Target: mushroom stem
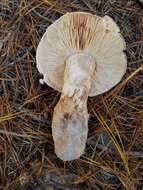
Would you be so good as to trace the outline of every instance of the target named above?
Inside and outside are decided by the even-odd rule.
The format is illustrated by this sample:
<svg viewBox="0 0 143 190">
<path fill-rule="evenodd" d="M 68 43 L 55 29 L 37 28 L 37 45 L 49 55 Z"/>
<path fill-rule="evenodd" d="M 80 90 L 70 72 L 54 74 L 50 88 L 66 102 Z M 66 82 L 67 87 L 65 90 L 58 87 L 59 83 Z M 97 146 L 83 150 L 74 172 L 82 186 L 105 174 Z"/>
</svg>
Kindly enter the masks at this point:
<svg viewBox="0 0 143 190">
<path fill-rule="evenodd" d="M 93 57 L 87 54 L 83 53 L 78 53 L 70 56 L 66 61 L 64 76 L 64 83 L 61 97 L 54 110 L 53 120 L 52 125 L 52 131 L 55 147 L 55 152 L 58 157 L 64 161 L 68 161 L 73 160 L 79 158 L 83 154 L 85 147 L 87 138 L 88 130 L 88 119 L 87 102 L 88 96 L 91 86 L 92 81 L 92 77 L 95 71 L 95 61 Z"/>
</svg>

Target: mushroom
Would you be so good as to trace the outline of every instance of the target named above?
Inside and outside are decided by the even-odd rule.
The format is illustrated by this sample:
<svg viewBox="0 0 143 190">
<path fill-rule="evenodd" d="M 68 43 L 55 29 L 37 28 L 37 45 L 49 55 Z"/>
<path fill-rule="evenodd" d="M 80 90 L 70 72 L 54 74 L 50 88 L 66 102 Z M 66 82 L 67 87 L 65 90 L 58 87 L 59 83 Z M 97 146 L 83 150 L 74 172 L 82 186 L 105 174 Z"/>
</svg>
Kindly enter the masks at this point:
<svg viewBox="0 0 143 190">
<path fill-rule="evenodd" d="M 127 67 L 127 60 L 124 52 L 125 48 L 125 42 L 116 23 L 108 16 L 100 17 L 89 13 L 77 12 L 70 13 L 66 13 L 64 16 L 62 16 L 51 25 L 47 29 L 42 38 L 38 46 L 36 54 L 37 66 L 40 73 L 44 75 L 40 82 L 44 82 L 48 85 L 61 93 L 60 99 L 54 109 L 52 125 L 52 132 L 56 155 L 65 162 L 79 158 L 84 153 L 88 132 L 88 121 L 89 115 L 87 109 L 87 102 L 88 96 L 95 96 L 106 92 L 115 86 L 122 79 Z"/>
</svg>

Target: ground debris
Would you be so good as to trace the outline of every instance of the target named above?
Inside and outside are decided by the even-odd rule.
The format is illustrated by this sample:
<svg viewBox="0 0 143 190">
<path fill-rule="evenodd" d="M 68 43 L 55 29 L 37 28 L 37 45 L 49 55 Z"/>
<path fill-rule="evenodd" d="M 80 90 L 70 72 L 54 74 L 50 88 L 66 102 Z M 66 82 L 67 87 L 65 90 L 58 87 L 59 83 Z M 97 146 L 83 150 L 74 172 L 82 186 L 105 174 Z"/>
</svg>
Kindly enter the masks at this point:
<svg viewBox="0 0 143 190">
<path fill-rule="evenodd" d="M 132 185 L 132 189 L 142 189 L 143 185 L 143 128 L 143 4 L 138 0 L 55 0 L 27 0 L 1 0 L 0 3 L 0 189 L 5 190 L 40 190 L 64 190 L 72 189 L 79 190 L 95 190 L 108 190 L 129 189 Z M 97 97 L 89 98 L 88 103 L 88 109 L 90 117 L 89 122 L 89 134 L 85 153 L 80 159 L 70 162 L 64 163 L 55 156 L 53 141 L 51 133 L 51 126 L 53 110 L 59 98 L 60 94 L 45 84 L 41 85 L 38 81 L 43 78 L 37 71 L 35 58 L 37 46 L 47 27 L 62 15 L 69 11 L 85 11 L 102 16 L 107 15 L 111 16 L 119 26 L 124 37 L 127 45 L 126 53 L 128 61 L 128 66 L 126 74 L 120 84 L 119 84 L 109 92 Z"/>
</svg>

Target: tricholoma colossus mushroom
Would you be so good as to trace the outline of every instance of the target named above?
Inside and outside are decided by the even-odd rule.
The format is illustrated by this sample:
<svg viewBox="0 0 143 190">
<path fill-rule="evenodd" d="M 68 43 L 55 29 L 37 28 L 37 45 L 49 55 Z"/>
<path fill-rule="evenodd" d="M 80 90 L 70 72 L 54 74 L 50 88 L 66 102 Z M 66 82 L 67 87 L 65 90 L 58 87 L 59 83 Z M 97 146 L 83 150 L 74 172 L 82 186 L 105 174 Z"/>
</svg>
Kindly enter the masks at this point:
<svg viewBox="0 0 143 190">
<path fill-rule="evenodd" d="M 88 119 L 89 117 L 87 109 L 87 102 L 88 96 L 95 96 L 106 92 L 116 85 L 122 78 L 126 70 L 127 64 L 126 65 L 127 60 L 124 52 L 125 48 L 125 42 L 120 33 L 120 30 L 116 23 L 108 16 L 101 17 L 87 13 L 79 12 L 75 12 L 71 13 L 68 13 L 61 17 L 48 27 L 39 44 L 36 52 L 37 66 L 40 73 L 43 74 L 43 81 L 50 86 L 61 93 L 61 97 L 54 110 L 52 125 L 52 131 L 55 147 L 55 152 L 58 157 L 64 161 L 70 161 L 78 158 L 83 154 L 86 143 L 88 131 Z"/>
</svg>

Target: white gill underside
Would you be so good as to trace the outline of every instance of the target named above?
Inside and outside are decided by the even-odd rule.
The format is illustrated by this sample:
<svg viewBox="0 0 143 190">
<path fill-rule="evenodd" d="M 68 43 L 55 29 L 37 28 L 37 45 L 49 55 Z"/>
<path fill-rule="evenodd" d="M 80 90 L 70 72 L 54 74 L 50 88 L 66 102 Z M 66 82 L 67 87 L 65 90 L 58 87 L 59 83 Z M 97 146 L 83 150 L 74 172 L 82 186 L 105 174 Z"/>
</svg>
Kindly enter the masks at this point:
<svg viewBox="0 0 143 190">
<path fill-rule="evenodd" d="M 38 46 L 37 53 L 36 52 L 37 65 L 39 72 L 43 74 L 44 78 L 43 81 L 53 88 L 61 92 L 63 87 L 65 64 L 65 60 L 71 55 L 78 52 L 88 53 L 94 57 L 96 61 L 96 67 L 95 77 L 93 77 L 92 84 L 89 94 L 89 96 L 93 96 L 101 94 L 111 89 L 120 81 L 126 70 L 126 57 L 123 51 L 125 48 L 125 42 L 116 23 L 108 16 L 101 17 L 87 13 L 75 12 L 77 13 L 68 13 L 61 17 L 51 25 L 47 29 Z"/>
</svg>

